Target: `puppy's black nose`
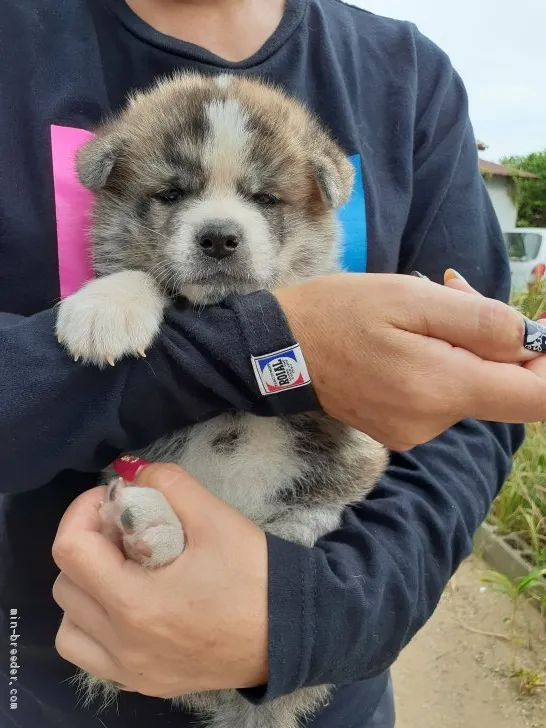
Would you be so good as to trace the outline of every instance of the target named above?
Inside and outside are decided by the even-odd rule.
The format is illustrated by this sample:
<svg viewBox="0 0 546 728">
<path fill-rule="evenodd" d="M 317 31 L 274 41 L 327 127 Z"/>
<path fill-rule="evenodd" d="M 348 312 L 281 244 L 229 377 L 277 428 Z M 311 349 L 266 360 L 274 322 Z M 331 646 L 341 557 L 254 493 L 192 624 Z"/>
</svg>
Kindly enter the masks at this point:
<svg viewBox="0 0 546 728">
<path fill-rule="evenodd" d="M 218 223 L 208 225 L 201 230 L 197 236 L 197 241 L 203 253 L 208 256 L 218 260 L 221 260 L 230 256 L 235 252 L 240 242 L 241 234 L 238 226 L 230 223 Z"/>
</svg>

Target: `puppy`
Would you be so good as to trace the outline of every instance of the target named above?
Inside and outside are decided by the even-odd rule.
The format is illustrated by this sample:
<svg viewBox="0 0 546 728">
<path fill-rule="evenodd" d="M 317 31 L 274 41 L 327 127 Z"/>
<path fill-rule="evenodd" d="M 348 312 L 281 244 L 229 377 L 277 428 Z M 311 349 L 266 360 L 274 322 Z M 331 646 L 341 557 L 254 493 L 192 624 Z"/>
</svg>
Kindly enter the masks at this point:
<svg viewBox="0 0 546 728">
<path fill-rule="evenodd" d="M 275 88 L 240 77 L 222 76 L 215 78 L 181 74 L 133 97 L 120 115 L 99 129 L 97 136 L 82 148 L 77 163 L 81 183 L 94 192 L 93 259 L 97 278 L 59 305 L 56 336 L 74 357 L 100 367 L 129 355 L 142 356 L 158 335 L 166 305 L 179 296 L 198 306 L 214 304 L 229 296 L 290 284 L 339 271 L 338 227 L 335 211 L 350 198 L 354 170 L 339 147 L 306 109 Z M 162 439 L 139 454 L 151 460 L 177 462 L 213 492 L 270 533 L 311 547 L 319 537 L 338 527 L 344 507 L 365 497 L 386 467 L 386 452 L 376 441 L 319 413 L 269 419 L 243 414 L 221 416 Z M 125 486 L 119 479 L 111 484 L 103 516 L 108 527 L 117 529 L 127 555 L 151 569 L 176 559 L 185 546 L 182 528 L 165 500 L 153 490 Z M 206 717 L 211 728 L 297 728 L 299 717 L 316 711 L 328 699 L 328 685 L 303 689 L 262 706 L 252 706 L 234 690 L 182 696 L 180 702 Z M 89 677 L 91 689 L 99 682 Z"/>
</svg>

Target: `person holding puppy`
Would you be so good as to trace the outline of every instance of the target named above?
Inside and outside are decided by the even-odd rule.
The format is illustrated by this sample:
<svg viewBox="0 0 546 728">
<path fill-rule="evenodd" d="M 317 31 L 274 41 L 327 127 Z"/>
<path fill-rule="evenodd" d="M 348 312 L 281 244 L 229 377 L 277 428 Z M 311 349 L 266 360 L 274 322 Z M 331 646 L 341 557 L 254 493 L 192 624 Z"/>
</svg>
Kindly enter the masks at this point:
<svg viewBox="0 0 546 728">
<path fill-rule="evenodd" d="M 305 686 L 329 683 L 339 686 L 329 706 L 310 723 L 314 728 L 394 726 L 394 708 L 388 671 L 396 657 L 431 614 L 448 580 L 471 548 L 472 537 L 504 480 L 523 435 L 522 427 L 498 423 L 536 421 L 546 414 L 546 365 L 540 355 L 546 334 L 505 305 L 510 281 L 502 238 L 479 173 L 464 88 L 445 55 L 410 24 L 384 19 L 332 0 L 241 1 L 133 0 L 5 0 L 0 11 L 0 74 L 4 102 L 0 110 L 0 277 L 2 352 L 0 359 L 0 464 L 2 468 L 2 610 L 20 624 L 19 669 L 2 664 L 4 721 L 27 728 L 101 724 L 93 708 L 78 708 L 69 679 L 76 665 L 124 687 L 117 704 L 99 717 L 108 728 L 191 726 L 196 718 L 157 699 L 196 690 L 239 689 L 249 702 L 266 702 Z M 55 305 L 79 260 L 78 239 L 65 236 L 69 219 L 63 194 L 71 145 L 122 104 L 129 93 L 179 69 L 257 75 L 280 85 L 316 112 L 354 164 L 356 183 L 351 201 L 342 211 L 347 243 L 346 265 L 355 275 L 334 276 L 283 289 L 232 298 L 199 312 L 172 307 L 157 343 L 144 360 L 126 359 L 104 372 L 73 362 L 54 339 Z M 98 472 L 125 450 L 139 448 L 166 433 L 232 410 L 272 416 L 319 409 L 381 441 L 393 451 L 389 470 L 368 500 L 347 510 L 343 526 L 311 548 L 270 537 L 174 467 L 142 464 L 124 476 L 162 492 L 185 525 L 189 548 L 175 564 L 150 575 L 129 562 L 98 533 L 97 510 L 102 491 L 89 490 Z M 298 343 L 310 374 L 306 385 L 264 396 L 250 364 L 251 357 L 281 350 Z M 443 287 L 445 266 L 454 265 L 470 282 L 453 275 Z M 2 648 L 13 648 L 7 622 L 2 625 Z M 415 269 L 435 282 L 408 276 Z"/>
</svg>

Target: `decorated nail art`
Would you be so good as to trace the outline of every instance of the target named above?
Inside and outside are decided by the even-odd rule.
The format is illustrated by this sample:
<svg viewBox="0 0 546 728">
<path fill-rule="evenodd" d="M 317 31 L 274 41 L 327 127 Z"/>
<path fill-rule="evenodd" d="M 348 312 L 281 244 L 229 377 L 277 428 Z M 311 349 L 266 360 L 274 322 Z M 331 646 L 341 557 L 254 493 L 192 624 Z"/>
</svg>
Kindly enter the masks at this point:
<svg viewBox="0 0 546 728">
<path fill-rule="evenodd" d="M 523 347 L 531 351 L 540 352 L 546 352 L 546 325 L 540 322 L 532 321 L 526 318 L 525 321 L 525 330 Z"/>
</svg>

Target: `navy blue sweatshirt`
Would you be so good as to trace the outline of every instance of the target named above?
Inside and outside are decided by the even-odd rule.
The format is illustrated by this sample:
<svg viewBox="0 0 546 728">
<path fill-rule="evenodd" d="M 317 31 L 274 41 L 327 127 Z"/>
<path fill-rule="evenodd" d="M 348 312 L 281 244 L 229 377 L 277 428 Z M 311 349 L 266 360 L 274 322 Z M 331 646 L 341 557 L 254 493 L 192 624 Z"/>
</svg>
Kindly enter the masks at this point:
<svg viewBox="0 0 546 728">
<path fill-rule="evenodd" d="M 118 708 L 99 714 L 77 706 L 73 688 L 65 681 L 74 669 L 56 655 L 53 645 L 60 614 L 50 595 L 56 573 L 50 549 L 60 517 L 71 500 L 95 482 L 96 473 L 123 450 L 143 446 L 166 432 L 229 411 L 243 410 L 270 417 L 318 407 L 310 386 L 263 398 L 253 376 L 249 358 L 292 345 L 292 335 L 273 297 L 265 292 L 229 300 L 197 315 L 183 307 L 169 311 L 160 339 L 145 361 L 127 360 L 107 372 L 81 366 L 67 358 L 53 337 L 54 306 L 61 292 L 65 252 L 58 235 L 68 214 L 54 180 L 58 161 L 51 131 L 82 133 L 124 102 L 127 92 L 177 68 L 254 74 L 279 83 L 318 113 L 351 158 L 357 173 L 354 197 L 341 214 L 345 230 L 345 261 L 349 270 L 406 273 L 416 268 L 438 281 L 446 266 L 454 266 L 485 295 L 507 298 L 509 277 L 502 237 L 478 171 L 476 150 L 463 86 L 445 54 L 408 23 L 384 19 L 333 0 L 289 0 L 280 27 L 255 55 L 242 63 L 229 63 L 198 47 L 161 35 L 141 21 L 121 0 L 1 0 L 0 11 L 0 490 L 3 494 L 0 512 L 1 603 L 5 620 L 0 626 L 0 727 L 163 728 L 193 725 L 191 717 L 173 711 L 169 702 L 123 693 Z M 250 701 L 268 700 L 302 686 L 328 682 L 341 686 L 331 705 L 313 725 L 317 728 L 362 728 L 380 700 L 389 666 L 432 613 L 449 578 L 471 549 L 472 537 L 509 471 L 511 456 L 523 437 L 520 428 L 466 420 L 425 446 L 392 457 L 391 466 L 370 499 L 346 512 L 343 526 L 310 549 L 269 536 L 270 680 L 266 687 L 244 692 Z M 17 609 L 17 668 L 8 686 L 9 630 L 5 614 Z"/>
</svg>

